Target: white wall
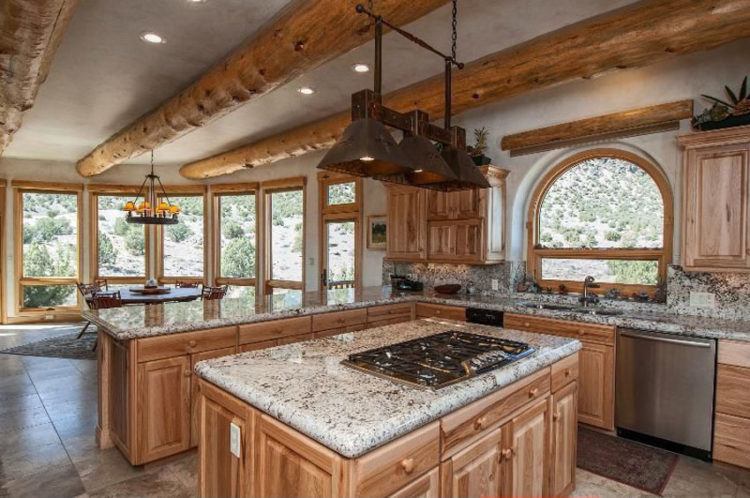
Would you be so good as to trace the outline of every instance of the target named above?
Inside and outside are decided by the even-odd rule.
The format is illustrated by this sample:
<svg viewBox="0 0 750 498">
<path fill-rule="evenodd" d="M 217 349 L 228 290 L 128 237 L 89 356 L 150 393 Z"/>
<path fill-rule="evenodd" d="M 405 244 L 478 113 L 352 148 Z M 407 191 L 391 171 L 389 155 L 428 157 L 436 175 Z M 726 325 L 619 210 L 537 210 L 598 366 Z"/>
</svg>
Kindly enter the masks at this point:
<svg viewBox="0 0 750 498">
<path fill-rule="evenodd" d="M 580 80 L 524 95 L 468 112 L 458 117 L 455 122 L 468 130 L 467 134 L 470 138 L 473 128 L 486 126 L 490 134 L 489 150 L 487 155 L 493 158 L 493 164 L 509 169 L 508 184 L 508 212 L 509 260 L 520 261 L 525 259 L 525 228 L 530 193 L 546 171 L 567 156 L 587 148 L 607 146 L 624 148 L 650 159 L 658 164 L 666 174 L 672 187 L 675 206 L 674 261 L 679 262 L 681 162 L 681 156 L 676 137 L 690 131 L 689 123 L 683 120 L 681 130 L 622 139 L 617 141 L 521 156 L 511 158 L 507 152 L 500 150 L 500 140 L 505 135 L 565 122 L 629 109 L 687 99 L 695 99 L 695 113 L 707 106 L 699 94 L 722 96 L 725 83 L 736 90 L 746 74 L 750 73 L 748 58 L 750 51 L 750 40 L 743 40 L 714 50 L 678 57 L 668 62 L 646 67 L 613 72 L 591 80 Z"/>
</svg>

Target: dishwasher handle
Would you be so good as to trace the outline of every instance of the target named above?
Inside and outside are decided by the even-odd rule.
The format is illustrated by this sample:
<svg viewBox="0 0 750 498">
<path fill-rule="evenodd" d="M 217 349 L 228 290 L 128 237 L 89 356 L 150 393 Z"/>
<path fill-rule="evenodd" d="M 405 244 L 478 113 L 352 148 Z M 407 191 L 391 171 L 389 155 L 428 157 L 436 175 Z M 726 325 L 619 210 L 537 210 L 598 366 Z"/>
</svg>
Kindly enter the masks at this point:
<svg viewBox="0 0 750 498">
<path fill-rule="evenodd" d="M 676 339 L 637 333 L 624 332 L 620 331 L 620 336 L 636 339 L 641 339 L 687 346 L 705 348 L 711 348 L 712 344 L 709 342 L 701 342 L 682 339 Z"/>
</svg>

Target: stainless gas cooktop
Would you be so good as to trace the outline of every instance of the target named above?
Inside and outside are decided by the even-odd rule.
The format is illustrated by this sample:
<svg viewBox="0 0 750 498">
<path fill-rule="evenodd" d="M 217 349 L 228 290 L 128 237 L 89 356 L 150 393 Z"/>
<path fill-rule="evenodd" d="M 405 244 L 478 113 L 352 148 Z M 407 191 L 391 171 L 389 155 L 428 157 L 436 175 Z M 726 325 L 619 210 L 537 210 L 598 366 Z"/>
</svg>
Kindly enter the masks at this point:
<svg viewBox="0 0 750 498">
<path fill-rule="evenodd" d="M 414 385 L 437 389 L 511 363 L 534 352 L 534 348 L 525 343 L 499 338 L 456 331 L 449 331 L 349 355 L 342 363 L 353 368 L 382 377 Z"/>
</svg>

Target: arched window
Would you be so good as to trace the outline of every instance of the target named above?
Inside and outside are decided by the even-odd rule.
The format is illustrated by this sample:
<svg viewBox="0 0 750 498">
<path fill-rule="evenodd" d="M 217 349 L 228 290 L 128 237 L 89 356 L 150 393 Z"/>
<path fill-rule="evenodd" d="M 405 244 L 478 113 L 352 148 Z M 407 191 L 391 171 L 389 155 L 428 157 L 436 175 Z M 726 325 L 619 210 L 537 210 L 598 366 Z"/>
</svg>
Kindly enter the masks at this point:
<svg viewBox="0 0 750 498">
<path fill-rule="evenodd" d="M 656 166 L 637 155 L 615 149 L 594 149 L 574 155 L 553 168 L 536 188 L 529 210 L 528 268 L 539 285 L 557 290 L 562 284 L 571 292 L 581 292 L 585 276 L 593 276 L 600 285 L 599 293 L 615 288 L 625 295 L 644 292 L 653 295 L 657 285 L 665 281 L 667 266 L 671 259 L 673 216 L 672 196 L 667 179 Z"/>
</svg>

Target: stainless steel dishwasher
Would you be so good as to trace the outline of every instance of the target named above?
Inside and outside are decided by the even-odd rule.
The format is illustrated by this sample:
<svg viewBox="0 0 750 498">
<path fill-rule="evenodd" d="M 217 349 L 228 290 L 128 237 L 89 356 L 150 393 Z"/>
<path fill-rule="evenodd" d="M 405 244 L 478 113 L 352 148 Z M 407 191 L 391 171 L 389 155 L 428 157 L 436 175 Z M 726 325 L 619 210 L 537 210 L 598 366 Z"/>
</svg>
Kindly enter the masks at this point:
<svg viewBox="0 0 750 498">
<path fill-rule="evenodd" d="M 661 446 L 705 459 L 711 459 L 716 353 L 716 340 L 695 338 L 625 328 L 618 329 L 616 359 L 616 426 L 619 435 Z"/>
</svg>

